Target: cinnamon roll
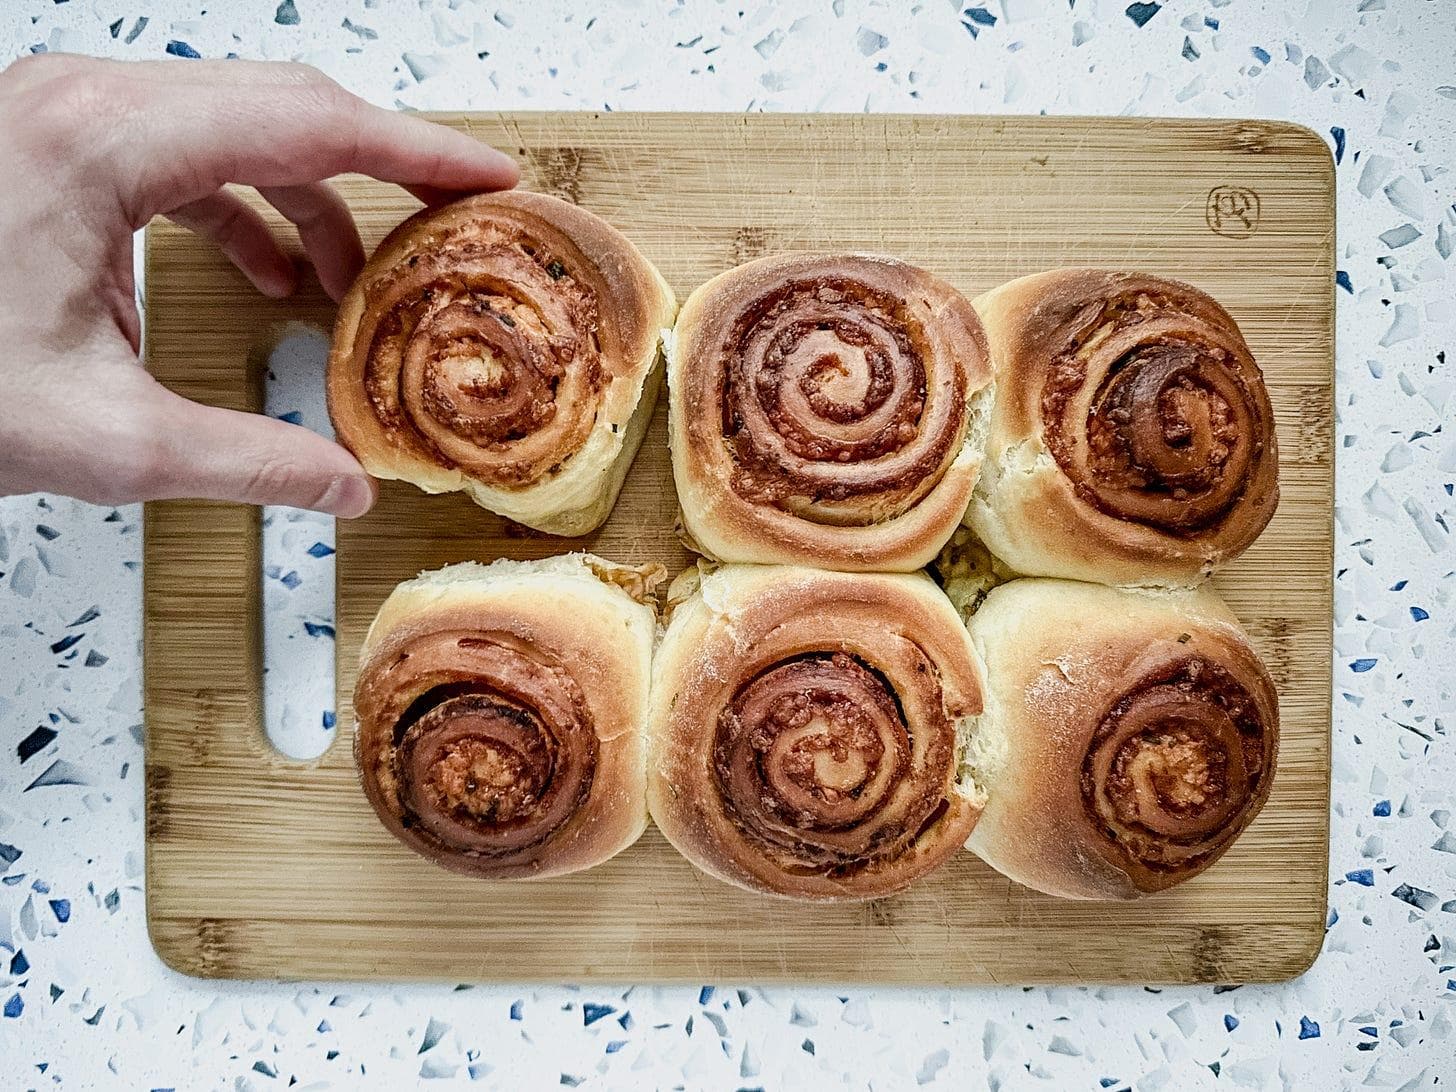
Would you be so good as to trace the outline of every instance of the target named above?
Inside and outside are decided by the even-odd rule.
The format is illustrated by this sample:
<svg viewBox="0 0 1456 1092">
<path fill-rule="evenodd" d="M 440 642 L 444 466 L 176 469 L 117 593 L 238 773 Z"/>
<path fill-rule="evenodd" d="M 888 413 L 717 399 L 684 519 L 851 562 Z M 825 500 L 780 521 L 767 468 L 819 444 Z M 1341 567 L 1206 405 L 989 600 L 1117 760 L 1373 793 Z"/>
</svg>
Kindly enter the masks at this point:
<svg viewBox="0 0 1456 1092">
<path fill-rule="evenodd" d="M 981 462 L 979 426 L 989 401 L 990 372 L 984 335 L 972 306 L 955 289 L 923 270 L 884 257 L 790 254 L 759 259 L 723 273 L 694 292 L 685 303 L 669 346 L 670 429 L 674 472 L 689 544 L 713 559 L 736 562 L 801 563 L 839 570 L 911 571 L 931 561 L 964 514 Z"/>
<path fill-rule="evenodd" d="M 986 712 L 976 727 L 970 763 L 989 800 L 968 845 L 990 865 L 1024 885 L 1058 896 L 1089 899 L 1131 899 L 1179 884 L 1214 864 L 1258 814 L 1270 794 L 1280 739 L 1278 701 L 1271 678 L 1230 611 L 1209 587 L 1154 592 L 1048 579 L 1018 579 L 993 589 L 969 622 L 969 631 L 987 669 Z"/>
<path fill-rule="evenodd" d="M 497 879 L 544 877 L 576 871 L 603 862 L 634 842 L 645 828 L 644 730 L 656 612 L 646 603 L 652 586 L 666 574 L 658 567 L 635 569 L 579 554 L 532 562 L 463 563 L 425 574 L 399 585 L 383 604 L 364 642 L 355 693 L 355 755 L 364 791 L 385 827 L 411 849 L 452 870 Z"/>
<path fill-rule="evenodd" d="M 513 192 L 470 197 L 441 208 L 423 210 L 400 225 L 380 245 L 341 304 L 326 378 L 330 413 L 339 439 L 375 477 L 408 481 L 431 493 L 465 490 L 482 507 L 539 530 L 562 535 L 582 535 L 605 521 L 642 439 L 660 388 L 659 335 L 673 320 L 676 299 L 660 275 L 623 235 L 588 211 L 541 193 Z"/>
<path fill-rule="evenodd" d="M 703 871 L 743 888 L 801 899 L 836 900 L 870 899 L 895 893 L 948 860 L 962 847 L 979 814 L 983 796 L 962 767 L 968 721 L 982 709 L 981 672 L 962 624 L 946 597 L 922 574 L 857 575 L 799 568 L 731 565 L 684 573 L 670 590 L 671 618 L 655 659 L 649 733 L 648 799 L 652 817 L 667 839 Z"/>
<path fill-rule="evenodd" d="M 1072 269 L 1019 278 L 975 300 L 987 331 L 998 386 L 986 447 L 987 465 L 965 517 L 968 524 L 999 559 L 1021 574 L 1055 576 L 1116 584 L 1190 584 L 1248 548 L 1268 523 L 1278 503 L 1278 457 L 1273 413 L 1262 376 L 1233 318 L 1209 296 L 1188 285 L 1147 275 Z"/>
</svg>

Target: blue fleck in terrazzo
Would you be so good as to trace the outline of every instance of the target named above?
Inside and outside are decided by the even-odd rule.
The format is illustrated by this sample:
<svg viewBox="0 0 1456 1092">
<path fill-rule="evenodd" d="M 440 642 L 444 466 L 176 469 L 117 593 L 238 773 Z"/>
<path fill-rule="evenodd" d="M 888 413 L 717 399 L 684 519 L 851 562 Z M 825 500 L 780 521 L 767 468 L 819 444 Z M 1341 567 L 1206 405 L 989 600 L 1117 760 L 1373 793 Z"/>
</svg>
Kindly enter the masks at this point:
<svg viewBox="0 0 1456 1092">
<path fill-rule="evenodd" d="M 265 1090 L 435 1087 L 1113 1089 L 1448 1088 L 1456 1076 L 1456 762 L 1449 728 L 1456 711 L 1456 434 L 1456 360 L 1456 23 L 1448 0 L 1214 0 L 785 1 L 771 5 L 563 0 L 265 0 L 255 3 L 10 0 L 0 7 L 3 58 L 71 49 L 127 58 L 259 57 L 310 61 L 380 105 L 411 109 L 819 110 L 1289 117 L 1326 136 L 1337 167 L 1339 211 L 1335 710 L 1329 912 L 1323 955 L 1302 979 L 1271 987 L 908 990 L 604 987 L 318 985 L 201 982 L 173 974 L 152 955 L 144 924 L 139 512 L 34 496 L 0 500 L 0 1087 Z M 275 743 L 289 755 L 317 755 L 334 735 L 331 523 L 304 512 L 265 512 L 265 699 Z M 271 362 L 267 412 L 307 428 L 328 429 L 315 378 L 325 349 L 322 335 L 299 334 Z"/>
</svg>

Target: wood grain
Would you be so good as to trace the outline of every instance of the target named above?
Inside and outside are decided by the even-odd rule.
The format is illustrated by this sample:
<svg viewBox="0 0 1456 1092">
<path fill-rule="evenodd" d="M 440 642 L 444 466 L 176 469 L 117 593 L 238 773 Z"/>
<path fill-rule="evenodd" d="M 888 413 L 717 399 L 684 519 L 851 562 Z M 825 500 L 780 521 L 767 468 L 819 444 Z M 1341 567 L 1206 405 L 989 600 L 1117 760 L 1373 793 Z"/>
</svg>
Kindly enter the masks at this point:
<svg viewBox="0 0 1456 1092">
<path fill-rule="evenodd" d="M 1268 659 L 1280 688 L 1284 738 L 1273 796 L 1262 816 L 1218 866 L 1182 888 L 1131 906 L 1063 902 L 1013 885 L 967 854 L 905 895 L 875 903 L 834 907 L 792 905 L 739 892 L 692 869 L 654 830 L 608 865 L 563 880 L 496 886 L 443 872 L 401 848 L 375 821 L 355 780 L 349 726 L 356 650 L 369 620 L 392 585 L 422 569 L 468 558 L 535 557 L 585 547 L 622 561 L 686 562 L 672 531 L 675 508 L 661 410 L 609 524 L 584 540 L 553 539 L 509 525 L 463 501 L 389 483 L 370 517 L 338 527 L 339 739 L 317 762 L 290 762 L 271 750 L 260 727 L 258 521 L 255 510 L 207 502 L 149 504 L 145 526 L 148 911 L 153 940 L 166 962 L 191 974 L 230 977 L 944 983 L 1265 981 L 1291 977 L 1310 964 L 1322 940 L 1327 868 L 1331 627 L 1333 286 L 1333 168 L 1322 140 L 1307 130 L 1275 123 L 1109 119 L 569 114 L 440 117 L 520 157 L 528 185 L 584 204 L 622 228 L 663 271 L 680 295 L 733 263 L 788 247 L 887 251 L 933 270 L 971 296 L 1019 274 L 1073 263 L 1139 269 L 1189 280 L 1215 295 L 1236 316 L 1268 378 L 1280 428 L 1282 504 L 1266 535 L 1218 582 Z M 257 409 L 260 366 L 287 322 L 330 324 L 333 309 L 314 284 L 290 302 L 263 300 L 207 245 L 162 222 L 147 233 L 148 358 L 156 375 L 181 393 L 217 405 Z M 341 182 L 370 246 L 415 206 L 403 192 L 364 179 Z"/>
</svg>

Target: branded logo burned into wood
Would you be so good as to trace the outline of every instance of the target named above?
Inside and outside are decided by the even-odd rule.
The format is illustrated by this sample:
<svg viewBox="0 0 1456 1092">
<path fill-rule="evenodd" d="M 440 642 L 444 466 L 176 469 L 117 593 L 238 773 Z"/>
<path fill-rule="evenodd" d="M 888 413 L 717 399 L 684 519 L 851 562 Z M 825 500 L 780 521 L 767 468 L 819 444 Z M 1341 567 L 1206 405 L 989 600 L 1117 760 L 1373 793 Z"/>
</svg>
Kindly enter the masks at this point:
<svg viewBox="0 0 1456 1092">
<path fill-rule="evenodd" d="M 561 146 L 537 148 L 526 152 L 537 175 L 539 188 L 545 192 L 574 204 L 581 204 L 581 177 L 585 155 L 582 148 Z"/>
<path fill-rule="evenodd" d="M 763 256 L 769 249 L 770 235 L 767 229 L 761 227 L 745 226 L 737 229 L 730 245 L 731 258 L 734 265 L 743 264 L 753 259 Z"/>
<path fill-rule="evenodd" d="M 1260 218 L 1260 197 L 1256 191 L 1243 187 L 1223 185 L 1212 188 L 1208 194 L 1206 204 L 1206 220 L 1209 227 L 1214 233 L 1233 238 L 1246 238 L 1252 236 L 1258 229 Z"/>
</svg>

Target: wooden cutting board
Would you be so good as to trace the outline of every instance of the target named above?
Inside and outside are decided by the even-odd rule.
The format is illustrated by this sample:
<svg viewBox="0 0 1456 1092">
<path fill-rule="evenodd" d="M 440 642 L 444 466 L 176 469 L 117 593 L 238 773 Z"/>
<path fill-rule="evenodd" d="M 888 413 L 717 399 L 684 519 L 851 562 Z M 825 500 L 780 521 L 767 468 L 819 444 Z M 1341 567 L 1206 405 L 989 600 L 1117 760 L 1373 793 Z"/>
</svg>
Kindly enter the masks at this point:
<svg viewBox="0 0 1456 1092">
<path fill-rule="evenodd" d="M 463 501 L 387 482 L 374 513 L 338 528 L 338 739 L 320 760 L 296 763 L 273 752 L 261 729 L 258 511 L 219 503 L 151 503 L 145 523 L 148 922 L 161 957 L 191 975 L 252 978 L 939 983 L 1266 981 L 1291 977 L 1310 965 L 1321 944 L 1326 901 L 1331 663 L 1332 427 L 1334 243 L 1333 163 L 1320 137 L 1305 129 L 1268 122 L 898 116 L 602 114 L 446 115 L 440 119 L 519 156 L 527 185 L 588 206 L 631 236 L 682 296 L 717 272 L 757 255 L 793 248 L 885 251 L 929 268 L 972 296 L 1006 279 L 1054 266 L 1102 265 L 1174 275 L 1210 291 L 1236 316 L 1267 376 L 1279 421 L 1282 503 L 1265 536 L 1217 582 L 1253 634 L 1281 692 L 1283 740 L 1273 795 L 1260 818 L 1216 868 L 1177 890 L 1130 906 L 1062 902 L 1012 884 L 967 854 L 902 896 L 865 904 L 809 907 L 746 894 L 698 873 L 653 830 L 609 864 L 565 879 L 499 886 L 446 873 L 400 847 L 375 820 L 355 779 L 349 729 L 357 647 L 376 608 L 399 579 L 460 559 L 532 558 L 583 547 L 622 561 L 686 562 L 672 531 L 676 505 L 666 452 L 663 402 L 609 524 L 586 539 L 558 540 L 511 525 Z M 192 399 L 249 410 L 260 407 L 260 368 L 286 322 L 331 324 L 334 309 L 313 284 L 285 303 L 262 299 L 206 244 L 163 222 L 147 233 L 148 362 L 161 380 Z M 415 206 L 403 192 L 365 179 L 341 181 L 370 247 Z"/>
</svg>

